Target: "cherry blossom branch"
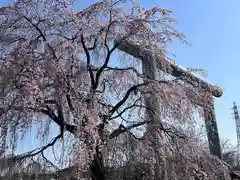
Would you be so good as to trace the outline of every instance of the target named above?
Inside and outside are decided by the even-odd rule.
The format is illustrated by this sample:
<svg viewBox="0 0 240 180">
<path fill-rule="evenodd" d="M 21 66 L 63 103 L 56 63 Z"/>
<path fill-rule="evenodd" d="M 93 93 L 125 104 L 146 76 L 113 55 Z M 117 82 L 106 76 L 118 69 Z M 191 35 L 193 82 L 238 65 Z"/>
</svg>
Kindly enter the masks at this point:
<svg viewBox="0 0 240 180">
<path fill-rule="evenodd" d="M 126 127 L 122 124 L 120 124 L 118 128 L 113 131 L 109 136 L 110 139 L 112 139 L 119 136 L 121 134 L 126 132 L 130 132 L 131 129 L 148 124 L 152 123 L 150 122 L 152 121 L 142 121 L 144 122 L 139 122 L 128 126 Z M 173 127 L 169 128 L 165 128 L 161 122 L 159 122 L 159 126 L 158 126 L 160 130 L 164 131 L 163 132 L 171 137 L 173 135 L 177 137 L 182 139 L 186 139 L 186 137 L 184 133 L 182 133 L 175 128 Z"/>
<path fill-rule="evenodd" d="M 102 81 L 103 89 L 101 90 L 96 90 L 96 92 L 100 93 L 104 93 L 106 88 L 106 80 L 104 80 Z"/>
<path fill-rule="evenodd" d="M 117 47 L 115 47 L 115 44 L 111 50 L 110 49 L 107 43 L 107 37 L 111 27 L 112 26 L 114 22 L 112 21 L 112 17 L 111 12 L 110 10 L 110 15 L 109 22 L 106 32 L 104 42 L 104 44 L 107 50 L 107 55 L 103 65 L 100 67 L 96 74 L 96 81 L 94 85 L 93 89 L 97 89 L 99 83 L 100 77 L 102 73 L 107 66 L 109 62 L 111 55 Z"/>
<path fill-rule="evenodd" d="M 54 100 L 45 100 L 44 103 L 47 104 L 56 104 L 56 101 Z"/>
<path fill-rule="evenodd" d="M 60 133 L 63 137 L 64 131 L 64 119 L 63 114 L 62 107 L 59 102 L 58 104 L 57 102 L 56 107 L 57 105 L 57 111 L 60 124 L 59 123 L 60 129 Z"/>
<path fill-rule="evenodd" d="M 108 39 L 108 35 L 111 27 L 116 21 L 112 21 L 112 10 L 110 10 L 109 15 L 109 23 L 107 27 L 106 34 L 105 32 L 104 44 L 107 49 L 108 53 L 110 51 L 109 48 L 108 44 L 107 43 Z"/>
</svg>

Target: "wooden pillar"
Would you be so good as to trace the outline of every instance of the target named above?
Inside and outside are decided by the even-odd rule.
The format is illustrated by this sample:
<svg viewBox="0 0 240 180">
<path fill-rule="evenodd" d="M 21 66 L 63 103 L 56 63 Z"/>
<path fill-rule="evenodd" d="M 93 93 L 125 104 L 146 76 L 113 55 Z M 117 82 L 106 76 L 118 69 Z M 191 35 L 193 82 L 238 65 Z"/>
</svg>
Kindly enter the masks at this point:
<svg viewBox="0 0 240 180">
<path fill-rule="evenodd" d="M 152 122 L 148 125 L 147 130 L 151 137 L 150 137 L 152 141 L 152 148 L 153 146 L 156 161 L 155 168 L 155 175 L 154 175 L 156 180 L 162 179 L 163 180 L 168 180 L 167 167 L 167 162 L 165 158 L 166 157 L 160 155 L 159 134 L 157 134 L 155 129 L 157 126 L 155 125 L 161 121 L 160 110 L 160 105 L 158 101 L 155 93 L 151 93 L 153 94 L 147 95 L 144 98 L 146 107 L 150 109 L 154 110 L 155 113 L 149 112 L 147 112 L 145 117 L 150 119 Z M 153 57 L 149 56 L 142 61 L 142 72 L 146 78 L 153 80 L 156 80 L 157 74 L 157 70 L 156 61 Z M 163 149 L 162 152 L 163 155 L 165 154 L 165 149 Z M 160 163 L 162 163 L 163 168 L 162 169 Z M 164 134 L 162 134 L 161 137 L 164 137 Z"/>
<path fill-rule="evenodd" d="M 221 148 L 220 143 L 218 130 L 215 113 L 214 106 L 214 99 L 210 93 L 207 93 L 206 97 L 205 98 L 205 102 L 203 106 L 205 123 L 207 134 L 209 146 L 209 149 L 211 154 L 216 156 L 220 159 L 222 159 Z"/>
</svg>

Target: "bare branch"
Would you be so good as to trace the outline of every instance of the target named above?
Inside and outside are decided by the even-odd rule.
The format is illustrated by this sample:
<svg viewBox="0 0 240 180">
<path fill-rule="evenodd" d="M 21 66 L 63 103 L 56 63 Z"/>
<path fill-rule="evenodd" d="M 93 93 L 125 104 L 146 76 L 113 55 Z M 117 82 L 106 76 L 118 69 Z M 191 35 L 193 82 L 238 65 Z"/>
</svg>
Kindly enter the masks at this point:
<svg viewBox="0 0 240 180">
<path fill-rule="evenodd" d="M 120 46 L 123 41 L 131 36 L 131 34 L 129 34 L 125 36 L 118 41 L 117 40 L 111 49 L 110 50 L 107 44 L 106 43 L 108 42 L 105 42 L 105 46 L 107 47 L 107 55 L 103 65 L 100 67 L 96 74 L 96 80 L 94 86 L 93 90 L 94 89 L 97 89 L 99 83 L 100 77 L 105 68 L 107 68 L 107 66 L 110 60 L 110 58 L 113 52 Z M 109 26 L 108 26 L 109 28 L 111 27 Z"/>
<path fill-rule="evenodd" d="M 113 47 L 110 49 L 107 43 L 107 37 L 111 27 L 115 22 L 116 21 L 112 21 L 112 12 L 110 11 L 109 23 L 106 31 L 104 42 L 104 44 L 107 49 L 107 53 L 104 63 L 99 69 L 96 74 L 96 81 L 94 87 L 94 89 L 97 89 L 99 83 L 100 77 L 102 73 L 107 66 L 109 62 L 110 58 L 112 54 L 117 48 L 121 43 L 125 39 L 130 36 L 126 36 L 120 40 L 121 41 L 115 43 Z"/>
</svg>

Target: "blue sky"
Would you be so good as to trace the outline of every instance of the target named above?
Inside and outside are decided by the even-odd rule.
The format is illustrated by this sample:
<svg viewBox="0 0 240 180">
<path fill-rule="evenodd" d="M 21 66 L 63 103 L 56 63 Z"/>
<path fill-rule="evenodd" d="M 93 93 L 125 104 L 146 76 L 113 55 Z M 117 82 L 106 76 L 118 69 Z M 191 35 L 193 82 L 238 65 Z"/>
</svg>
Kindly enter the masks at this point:
<svg viewBox="0 0 240 180">
<path fill-rule="evenodd" d="M 171 51 L 176 53 L 176 62 L 184 67 L 203 68 L 208 71 L 208 78 L 210 82 L 220 85 L 224 90 L 224 96 L 216 100 L 215 105 L 220 137 L 230 139 L 232 143 L 236 144 L 236 133 L 235 122 L 233 118 L 231 110 L 233 101 L 236 101 L 240 106 L 240 97 L 238 92 L 240 88 L 240 85 L 238 79 L 240 76 L 240 72 L 238 69 L 240 65 L 240 55 L 238 51 L 240 39 L 240 20 L 239 22 L 240 13 L 239 9 L 240 5 L 240 1 L 236 0 L 203 0 L 199 1 L 195 0 L 140 0 L 140 3 L 145 7 L 159 6 L 163 8 L 167 8 L 173 11 L 173 16 L 179 21 L 178 29 L 185 34 L 189 42 L 192 46 L 190 47 L 176 41 L 168 47 Z M 84 7 L 95 0 L 86 0 L 82 2 L 77 1 L 77 6 Z M 0 5 L 9 2 L 6 0 L 0 0 Z"/>
</svg>

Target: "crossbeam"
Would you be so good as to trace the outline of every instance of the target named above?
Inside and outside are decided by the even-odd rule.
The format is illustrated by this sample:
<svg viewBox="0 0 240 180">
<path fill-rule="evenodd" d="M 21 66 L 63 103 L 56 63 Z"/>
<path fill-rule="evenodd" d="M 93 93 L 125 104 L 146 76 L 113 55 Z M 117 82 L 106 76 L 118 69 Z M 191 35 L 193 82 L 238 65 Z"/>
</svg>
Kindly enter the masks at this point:
<svg viewBox="0 0 240 180">
<path fill-rule="evenodd" d="M 157 68 L 166 73 L 170 74 L 174 77 L 179 77 L 183 78 L 186 77 L 185 82 L 190 84 L 194 86 L 198 86 L 203 89 L 208 91 L 211 92 L 214 97 L 221 97 L 223 93 L 223 91 L 220 87 L 211 84 L 198 77 L 192 73 L 175 64 L 172 62 L 162 58 L 158 58 L 156 64 Z M 142 60 L 146 60 L 146 59 L 150 60 L 155 57 L 152 52 L 146 49 L 144 49 L 137 45 L 134 45 L 129 42 L 124 42 L 117 48 L 126 53 Z"/>
<path fill-rule="evenodd" d="M 143 61 L 143 64 L 150 64 L 154 62 L 156 67 L 154 70 L 154 65 L 150 65 L 153 67 L 147 67 L 144 71 L 146 72 L 146 76 L 151 78 L 156 76 L 156 68 L 160 69 L 160 70 L 173 76 L 174 77 L 183 79 L 185 83 L 191 84 L 194 87 L 198 87 L 202 90 L 206 92 L 205 97 L 201 97 L 201 95 L 192 95 L 192 97 L 188 97 L 192 102 L 197 104 L 203 107 L 204 113 L 205 124 L 207 133 L 208 140 L 210 153 L 216 156 L 221 159 L 222 157 L 219 137 L 216 119 L 214 108 L 214 102 L 213 97 L 221 97 L 223 93 L 222 89 L 219 87 L 211 84 L 203 80 L 192 73 L 161 57 L 155 53 L 146 49 L 142 48 L 138 45 L 126 41 L 121 43 L 118 49 Z M 206 108 L 205 104 L 209 105 Z M 195 97 L 195 99 L 190 99 Z"/>
</svg>

